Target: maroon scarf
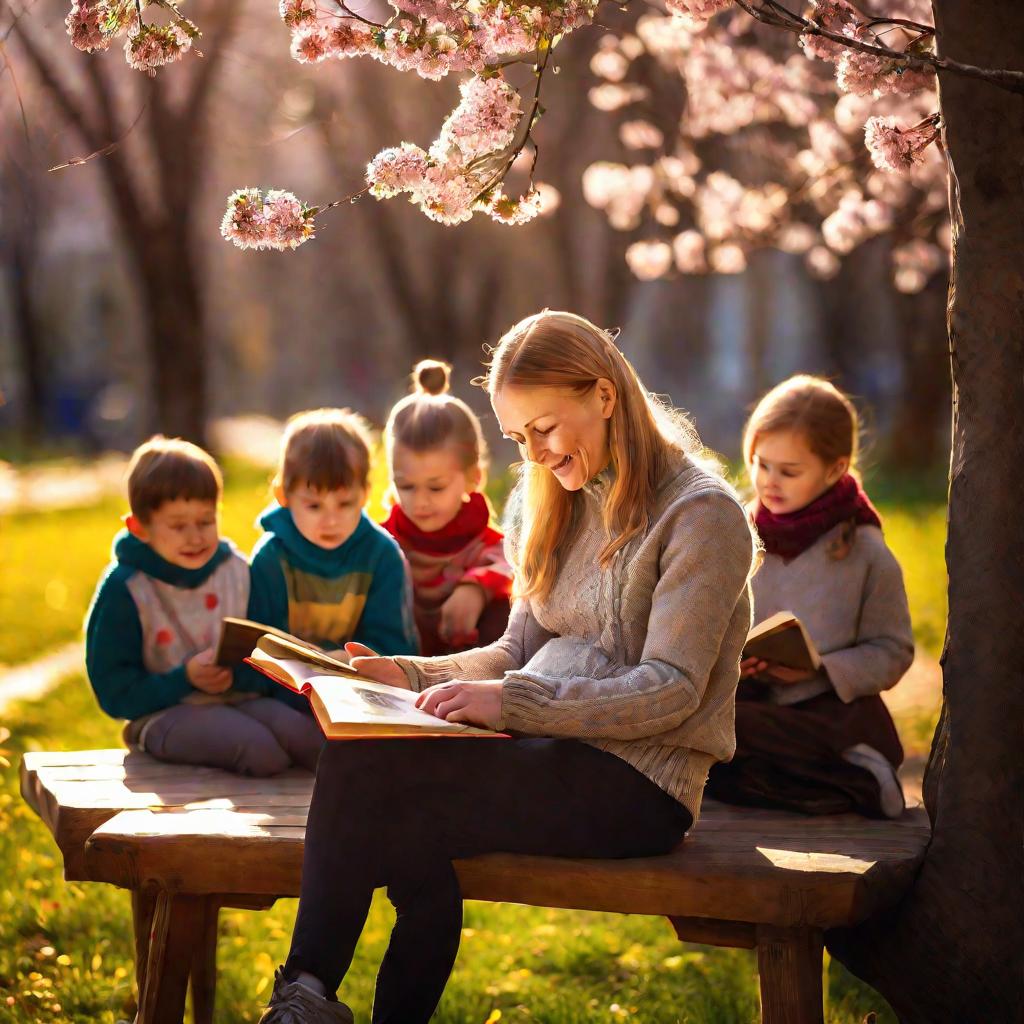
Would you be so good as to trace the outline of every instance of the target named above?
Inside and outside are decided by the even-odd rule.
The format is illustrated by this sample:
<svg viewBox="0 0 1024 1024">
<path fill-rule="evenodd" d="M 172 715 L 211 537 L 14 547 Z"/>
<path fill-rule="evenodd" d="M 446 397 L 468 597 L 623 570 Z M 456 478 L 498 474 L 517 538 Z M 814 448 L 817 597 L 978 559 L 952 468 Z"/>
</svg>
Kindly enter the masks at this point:
<svg viewBox="0 0 1024 1024">
<path fill-rule="evenodd" d="M 787 560 L 794 559 L 837 525 L 845 521 L 860 525 L 882 526 L 881 518 L 855 477 L 847 473 L 833 486 L 807 506 L 792 513 L 774 514 L 756 500 L 753 505 L 752 519 L 768 553 L 778 555 Z"/>
<path fill-rule="evenodd" d="M 441 529 L 429 532 L 422 530 L 413 523 L 397 503 L 392 507 L 389 517 L 382 525 L 403 546 L 429 555 L 449 555 L 460 551 L 489 528 L 490 508 L 484 494 L 474 491 L 453 519 Z"/>
</svg>

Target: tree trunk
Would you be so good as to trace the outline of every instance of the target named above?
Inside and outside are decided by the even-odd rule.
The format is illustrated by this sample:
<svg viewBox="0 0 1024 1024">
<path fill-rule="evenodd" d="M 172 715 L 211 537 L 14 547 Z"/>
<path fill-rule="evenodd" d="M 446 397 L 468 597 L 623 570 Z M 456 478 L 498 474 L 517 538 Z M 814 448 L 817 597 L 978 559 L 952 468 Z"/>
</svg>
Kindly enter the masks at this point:
<svg viewBox="0 0 1024 1024">
<path fill-rule="evenodd" d="M 833 953 L 886 997 L 903 1021 L 925 1024 L 948 1022 L 1016 1022 L 1024 1019 L 1024 686 L 1024 635 L 1020 613 L 1024 584 L 1024 472 L 1024 323 L 1022 135 L 1024 99 L 970 80 L 946 76 L 941 82 L 941 105 L 959 199 L 953 191 L 954 263 L 949 296 L 949 330 L 953 377 L 953 428 L 947 561 L 949 572 L 949 619 L 943 656 L 944 708 L 928 766 L 925 794 L 934 834 L 921 872 L 906 900 L 892 913 L 861 928 L 829 936 Z M 941 49 L 961 60 L 987 67 L 1021 68 L 1024 51 L 1024 5 L 982 0 L 933 0 Z"/>
<path fill-rule="evenodd" d="M 43 331 L 40 324 L 33 295 L 33 278 L 36 260 L 35 247 L 32 240 L 17 235 L 21 227 L 12 227 L 6 262 L 14 325 L 14 341 L 19 357 L 23 386 L 19 396 L 22 408 L 21 425 L 23 437 L 29 443 L 39 440 L 44 432 L 47 391 L 46 384 L 46 357 Z"/>
<path fill-rule="evenodd" d="M 136 267 L 145 300 L 146 338 L 153 378 L 154 427 L 169 436 L 182 437 L 201 445 L 206 444 L 207 383 L 208 375 L 204 331 L 202 291 L 197 279 L 196 254 L 184 225 L 166 225 L 142 231 L 136 250 Z"/>
<path fill-rule="evenodd" d="M 942 358 L 945 349 L 944 298 L 948 285 L 946 274 L 936 274 L 922 292 L 897 297 L 897 308 L 902 326 L 901 349 L 903 388 L 889 432 L 886 461 L 899 470 L 924 471 L 936 468 L 944 448 L 943 432 L 948 431 L 950 380 Z"/>
</svg>

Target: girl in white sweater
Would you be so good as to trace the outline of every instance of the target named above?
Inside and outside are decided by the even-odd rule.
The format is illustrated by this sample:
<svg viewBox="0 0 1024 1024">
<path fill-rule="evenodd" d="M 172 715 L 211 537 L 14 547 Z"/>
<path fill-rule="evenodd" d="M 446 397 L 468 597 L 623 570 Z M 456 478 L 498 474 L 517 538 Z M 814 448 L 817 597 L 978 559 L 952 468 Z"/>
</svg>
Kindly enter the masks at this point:
<svg viewBox="0 0 1024 1024">
<path fill-rule="evenodd" d="M 736 710 L 737 752 L 732 762 L 713 768 L 707 794 L 729 802 L 788 808 L 811 814 L 853 810 L 872 817 L 895 817 L 902 813 L 905 801 L 895 772 L 904 756 L 892 719 L 878 694 L 899 682 L 913 660 L 912 630 L 901 570 L 883 537 L 881 520 L 854 474 L 858 428 L 857 414 L 850 400 L 826 380 L 800 375 L 780 384 L 762 399 L 746 426 L 743 452 L 757 496 L 749 510 L 766 552 L 753 584 L 755 624 L 781 611 L 792 611 L 803 623 L 824 661 L 819 672 L 805 672 L 757 659 L 744 660 Z"/>
</svg>

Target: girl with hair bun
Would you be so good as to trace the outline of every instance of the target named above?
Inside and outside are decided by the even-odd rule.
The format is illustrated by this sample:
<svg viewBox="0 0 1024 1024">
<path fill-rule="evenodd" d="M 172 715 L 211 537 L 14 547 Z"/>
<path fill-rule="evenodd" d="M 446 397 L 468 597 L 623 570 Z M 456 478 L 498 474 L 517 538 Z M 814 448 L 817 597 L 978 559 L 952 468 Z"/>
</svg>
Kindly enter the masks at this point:
<svg viewBox="0 0 1024 1024">
<path fill-rule="evenodd" d="M 492 511 L 481 489 L 486 476 L 487 450 L 478 418 L 465 402 L 449 394 L 450 365 L 429 358 L 418 363 L 412 373 L 413 391 L 394 406 L 384 431 L 392 491 L 396 501 L 384 526 L 400 544 L 409 562 L 413 575 L 415 617 L 424 656 L 442 655 L 493 642 L 504 634 L 509 614 L 512 571 L 503 553 L 503 535 L 491 525 Z"/>
</svg>

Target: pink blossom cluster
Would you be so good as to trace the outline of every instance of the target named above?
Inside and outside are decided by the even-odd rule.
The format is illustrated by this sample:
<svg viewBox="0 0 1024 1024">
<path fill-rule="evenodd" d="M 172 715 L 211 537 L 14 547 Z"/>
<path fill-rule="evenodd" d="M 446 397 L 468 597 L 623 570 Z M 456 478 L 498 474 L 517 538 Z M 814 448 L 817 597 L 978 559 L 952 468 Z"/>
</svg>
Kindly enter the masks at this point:
<svg viewBox="0 0 1024 1024">
<path fill-rule="evenodd" d="M 706 21 L 715 15 L 733 6 L 732 0 L 666 0 L 666 6 L 670 13 L 683 16 L 697 22 Z"/>
<path fill-rule="evenodd" d="M 179 60 L 191 47 L 199 32 L 195 25 L 183 17 L 177 16 L 166 26 L 140 22 L 133 0 L 73 0 L 65 22 L 68 34 L 77 49 L 87 52 L 106 50 L 117 36 L 127 34 L 124 49 L 126 61 L 133 68 L 154 76 L 156 68 Z"/>
<path fill-rule="evenodd" d="M 475 76 L 462 82 L 460 103 L 444 122 L 439 136 L 428 152 L 408 142 L 381 151 L 368 165 L 366 175 L 371 194 L 378 198 L 390 198 L 406 192 L 427 216 L 444 224 L 456 224 L 469 219 L 477 211 L 486 213 L 501 223 L 522 224 L 540 214 L 544 195 L 535 187 L 517 200 L 505 195 L 500 186 L 510 159 L 509 150 L 522 117 L 520 95 L 498 75 L 485 78 Z"/>
<path fill-rule="evenodd" d="M 897 289 L 904 293 L 911 294 L 921 291 L 936 272 L 949 266 L 948 251 L 924 239 L 916 239 L 893 248 L 894 280 Z"/>
<path fill-rule="evenodd" d="M 812 0 L 813 12 L 810 18 L 822 28 L 836 34 L 851 34 L 856 28 L 858 21 L 856 12 L 846 0 Z M 800 37 L 800 42 L 805 54 L 810 58 L 815 58 L 834 62 L 842 56 L 844 48 L 841 44 L 829 39 L 811 34 L 805 34 Z"/>
<path fill-rule="evenodd" d="M 292 250 L 315 235 L 314 216 L 318 210 L 303 205 L 292 193 L 281 190 L 269 190 L 265 197 L 259 189 L 250 187 L 237 190 L 229 196 L 220 231 L 224 238 L 242 249 L 259 249 Z"/>
<path fill-rule="evenodd" d="M 935 136 L 930 85 L 931 72 L 913 72 L 898 58 L 883 58 L 876 64 L 845 56 L 842 44 L 817 46 L 821 39 L 803 38 L 803 54 L 788 56 L 765 51 L 742 17 L 703 22 L 647 13 L 637 21 L 635 35 L 602 38 L 590 68 L 603 82 L 590 92 L 593 106 L 617 113 L 622 144 L 633 154 L 634 166 L 605 161 L 592 164 L 583 175 L 584 196 L 619 230 L 650 229 L 650 235 L 628 249 L 626 258 L 635 275 L 647 279 L 671 273 L 742 273 L 750 250 L 767 245 L 803 257 L 810 274 L 825 279 L 839 272 L 842 257 L 870 238 L 892 231 L 897 219 L 936 238 L 925 243 L 941 252 L 947 244 L 940 231 L 946 201 L 944 170 L 929 143 Z M 647 130 L 648 101 L 660 85 L 647 66 L 633 76 L 633 62 L 649 56 L 670 80 L 683 79 L 686 98 L 676 140 Z M 856 8 L 845 0 L 814 0 L 811 18 L 832 32 L 852 35 L 877 6 L 867 0 Z M 816 56 L 863 72 L 864 88 L 841 93 L 833 69 L 806 56 Z M 883 12 L 926 24 L 927 2 L 905 0 L 898 11 L 888 0 Z M 873 147 L 888 158 L 866 168 L 857 158 L 868 121 Z M 918 281 L 924 262 L 913 267 L 894 265 L 897 287 L 906 288 Z M 693 149 L 713 145 L 718 168 L 702 166 Z M 903 29 L 889 30 L 874 42 L 897 46 Z M 875 169 L 901 163 L 910 171 L 899 177 Z M 899 127 L 909 113 L 923 122 L 912 129 Z M 870 121 L 878 117 L 884 132 Z"/>
<path fill-rule="evenodd" d="M 166 26 L 142 25 L 135 34 L 129 33 L 124 49 L 127 62 L 132 69 L 143 71 L 152 77 L 156 68 L 179 60 L 192 46 L 192 37 L 178 22 Z"/>
<path fill-rule="evenodd" d="M 478 156 L 503 150 L 512 142 L 522 116 L 520 94 L 499 76 L 486 77 L 473 76 L 460 83 L 461 101 L 444 123 L 439 137 L 430 150 L 435 159 L 443 161 L 456 157 L 466 164 Z"/>
<path fill-rule="evenodd" d="M 883 56 L 848 49 L 840 57 L 836 66 L 836 83 L 842 91 L 860 95 L 882 96 L 887 94 L 906 95 L 934 86 L 935 76 L 933 69 L 911 67 L 906 62 Z"/>
<path fill-rule="evenodd" d="M 896 118 L 875 116 L 869 119 L 864 126 L 865 142 L 875 166 L 882 170 L 898 173 L 905 173 L 924 163 L 924 152 L 938 136 L 937 118 L 930 118 L 912 127 L 902 127 Z"/>
<path fill-rule="evenodd" d="M 74 47 L 85 52 L 92 52 L 108 48 L 114 36 L 113 32 L 105 32 L 103 27 L 108 15 L 107 5 L 99 0 L 73 0 L 70 11 L 65 20 L 66 28 Z"/>
<path fill-rule="evenodd" d="M 425 79 L 437 80 L 451 73 L 470 71 L 479 75 L 506 57 L 533 54 L 545 39 L 564 34 L 592 21 L 599 0 L 541 0 L 532 4 L 509 0 L 391 0 L 397 15 L 381 26 L 368 24 L 348 15 L 319 18 L 313 0 L 280 0 L 280 15 L 292 31 L 291 55 L 300 62 L 315 63 L 328 59 L 366 55 L 400 70 L 413 71 Z"/>
<path fill-rule="evenodd" d="M 875 199 L 866 199 L 859 190 L 853 189 L 842 196 L 837 207 L 822 223 L 821 230 L 825 243 L 833 252 L 843 255 L 847 254 L 867 239 L 888 230 L 893 224 L 893 212 L 887 205 Z"/>
</svg>

